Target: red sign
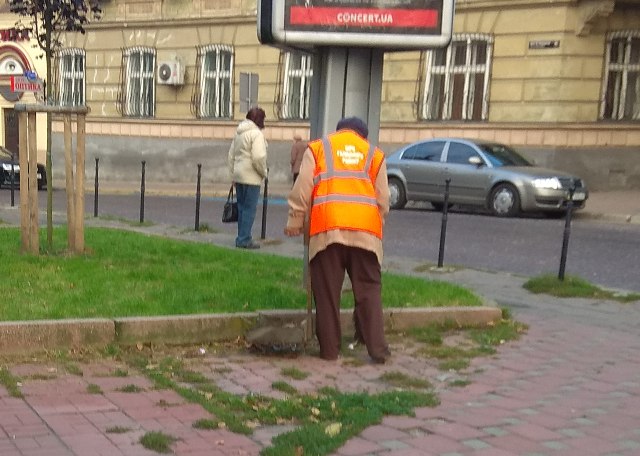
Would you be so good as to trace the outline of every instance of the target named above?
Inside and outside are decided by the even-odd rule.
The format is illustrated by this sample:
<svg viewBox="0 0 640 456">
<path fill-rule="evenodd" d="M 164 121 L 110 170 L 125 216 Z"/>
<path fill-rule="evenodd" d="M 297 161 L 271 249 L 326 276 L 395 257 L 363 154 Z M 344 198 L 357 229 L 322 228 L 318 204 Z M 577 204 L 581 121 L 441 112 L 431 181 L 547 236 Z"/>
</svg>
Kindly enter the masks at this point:
<svg viewBox="0 0 640 456">
<path fill-rule="evenodd" d="M 43 85 L 42 80 L 39 79 L 34 81 L 30 80 L 25 76 L 10 76 L 10 87 L 12 92 L 38 92 L 43 90 Z"/>
<path fill-rule="evenodd" d="M 7 29 L 0 29 L 0 41 L 29 41 L 29 30 L 24 29 L 20 30 L 13 28 Z"/>
<path fill-rule="evenodd" d="M 431 29 L 438 26 L 438 10 L 433 10 L 352 8 L 324 7 L 315 7 L 293 6 L 290 10 L 290 25 L 316 25 L 342 27 L 371 28 L 379 27 L 392 28 L 427 28 Z"/>
</svg>

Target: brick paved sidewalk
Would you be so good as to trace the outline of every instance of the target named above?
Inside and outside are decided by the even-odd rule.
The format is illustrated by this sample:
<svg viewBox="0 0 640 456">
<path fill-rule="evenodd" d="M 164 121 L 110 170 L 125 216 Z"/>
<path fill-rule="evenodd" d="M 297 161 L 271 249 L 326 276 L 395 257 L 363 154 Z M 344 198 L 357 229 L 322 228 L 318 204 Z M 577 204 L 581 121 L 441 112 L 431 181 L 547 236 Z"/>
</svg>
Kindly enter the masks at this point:
<svg viewBox="0 0 640 456">
<path fill-rule="evenodd" d="M 307 354 L 294 359 L 252 355 L 244 352 L 218 356 L 207 354 L 192 364 L 224 390 L 241 396 L 252 392 L 281 398 L 284 394 L 272 388 L 274 381 L 285 381 L 302 392 L 313 392 L 326 385 L 345 391 L 367 391 L 373 394 L 390 387 L 379 379 L 384 372 L 401 372 L 433 382 L 442 402 L 435 408 L 417 408 L 415 417 L 386 417 L 382 424 L 369 428 L 335 452 L 340 456 L 373 455 L 489 455 L 493 456 L 512 455 L 640 455 L 640 337 L 630 331 L 612 332 L 608 326 L 591 325 L 561 317 L 547 318 L 526 311 L 520 319 L 531 325 L 527 334 L 519 341 L 503 345 L 496 356 L 475 359 L 462 376 L 472 382 L 466 387 L 449 386 L 456 374 L 436 370 L 434 361 L 405 354 L 395 344 L 392 362 L 383 366 L 342 361 L 329 363 Z M 257 455 L 277 433 L 289 430 L 288 426 L 259 428 L 249 437 L 223 430 L 197 430 L 192 423 L 212 416 L 198 405 L 188 403 L 171 390 L 155 390 L 147 379 L 127 366 L 108 359 L 78 365 L 82 375 L 66 363 L 53 361 L 10 364 L 10 373 L 21 378 L 22 399 L 13 398 L 0 386 L 0 455 L 146 455 L 157 454 L 143 448 L 138 439 L 148 431 L 160 431 L 178 438 L 171 448 L 177 455 Z M 304 381 L 283 377 L 282 369 L 292 367 L 310 374 Z M 606 313 L 615 309 L 616 304 L 604 303 Z M 123 392 L 132 385 L 140 387 L 138 392 Z"/>
</svg>

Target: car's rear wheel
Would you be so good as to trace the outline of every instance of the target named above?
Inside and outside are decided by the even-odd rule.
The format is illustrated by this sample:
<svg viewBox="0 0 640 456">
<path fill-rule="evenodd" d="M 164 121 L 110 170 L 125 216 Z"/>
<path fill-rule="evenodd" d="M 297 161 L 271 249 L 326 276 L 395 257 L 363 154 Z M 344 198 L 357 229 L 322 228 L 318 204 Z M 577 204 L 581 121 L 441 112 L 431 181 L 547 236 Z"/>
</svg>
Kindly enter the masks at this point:
<svg viewBox="0 0 640 456">
<path fill-rule="evenodd" d="M 403 185 L 399 178 L 391 177 L 388 181 L 389 188 L 390 192 L 390 209 L 400 209 L 404 208 L 407 202 L 406 197 L 406 193 Z"/>
<path fill-rule="evenodd" d="M 495 187 L 491 193 L 489 200 L 489 208 L 494 215 L 504 217 L 511 217 L 517 215 L 520 211 L 520 197 L 518 191 L 512 184 L 506 183 L 501 183 Z"/>
</svg>

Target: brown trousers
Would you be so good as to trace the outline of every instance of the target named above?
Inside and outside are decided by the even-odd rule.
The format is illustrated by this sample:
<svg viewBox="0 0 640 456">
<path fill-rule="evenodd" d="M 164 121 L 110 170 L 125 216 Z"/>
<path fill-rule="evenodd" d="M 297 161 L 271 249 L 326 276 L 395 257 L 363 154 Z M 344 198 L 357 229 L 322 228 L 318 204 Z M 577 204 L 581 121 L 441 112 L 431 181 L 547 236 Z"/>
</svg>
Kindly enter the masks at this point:
<svg viewBox="0 0 640 456">
<path fill-rule="evenodd" d="M 345 270 L 351 280 L 355 301 L 354 318 L 356 326 L 356 335 L 362 339 L 366 346 L 369 354 L 375 360 L 384 360 L 389 354 L 384 334 L 384 326 L 381 296 L 381 269 L 375 253 L 364 249 L 337 244 L 331 244 L 324 250 L 316 254 L 310 263 L 311 282 L 316 306 L 316 332 L 320 347 L 320 356 L 324 359 L 333 360 L 337 358 L 341 347 L 340 300 Z"/>
</svg>

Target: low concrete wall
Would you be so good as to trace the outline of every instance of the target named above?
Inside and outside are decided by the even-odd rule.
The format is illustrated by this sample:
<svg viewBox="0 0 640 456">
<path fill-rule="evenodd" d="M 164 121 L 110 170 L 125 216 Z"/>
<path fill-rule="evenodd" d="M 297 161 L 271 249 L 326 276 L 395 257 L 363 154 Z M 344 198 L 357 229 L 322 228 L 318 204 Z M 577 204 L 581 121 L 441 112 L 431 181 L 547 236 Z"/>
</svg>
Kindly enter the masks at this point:
<svg viewBox="0 0 640 456">
<path fill-rule="evenodd" d="M 579 176 L 584 180 L 591 191 L 608 191 L 624 189 L 640 189 L 640 148 L 634 147 L 609 147 L 605 148 L 554 148 L 521 150 L 527 158 L 534 160 L 537 165 L 573 173 Z"/>
<path fill-rule="evenodd" d="M 60 320 L 4 322 L 0 323 L 0 355 L 26 355 L 45 351 L 103 347 L 111 343 L 122 345 L 148 344 L 185 345 L 227 341 L 242 337 L 259 325 L 267 325 L 277 321 L 283 325 L 300 326 L 306 318 L 306 311 L 272 311 L 251 313 L 120 318 L 116 319 Z M 385 309 L 385 326 L 388 331 L 400 331 L 433 323 L 455 322 L 462 327 L 483 326 L 501 319 L 501 309 L 492 307 L 445 307 L 441 308 Z M 342 329 L 346 334 L 353 331 L 352 310 L 346 309 L 341 312 Z"/>
<path fill-rule="evenodd" d="M 162 138 L 103 136 L 95 136 L 87 135 L 86 140 L 86 152 L 85 171 L 88 184 L 92 182 L 95 175 L 96 158 L 98 158 L 99 174 L 100 181 L 140 182 L 142 166 L 140 162 L 145 161 L 145 179 L 150 182 L 192 183 L 195 190 L 197 180 L 197 165 L 201 164 L 201 184 L 206 187 L 209 183 L 231 182 L 227 166 L 227 158 L 230 142 L 223 140 L 204 140 L 180 138 Z M 291 182 L 290 163 L 290 152 L 291 142 L 270 142 L 268 152 L 269 178 L 271 182 L 283 183 Z M 64 181 L 65 169 L 63 135 L 54 134 L 52 140 L 52 165 L 53 179 Z"/>
<path fill-rule="evenodd" d="M 148 182 L 192 183 L 195 189 L 197 178 L 197 165 L 202 164 L 201 184 L 206 188 L 209 184 L 231 181 L 226 167 L 229 141 L 217 139 L 211 140 L 137 137 L 133 136 L 109 136 L 87 135 L 86 140 L 86 174 L 89 184 L 95 174 L 95 158 L 99 158 L 99 176 L 101 181 L 120 182 L 139 182 L 141 177 L 141 162 L 146 160 L 145 177 Z M 573 173 L 584 179 L 591 190 L 607 190 L 640 188 L 640 151 L 637 147 L 577 148 L 518 148 L 524 155 L 533 160 L 539 165 Z M 270 141 L 268 152 L 269 178 L 272 183 L 290 183 L 290 141 Z M 54 134 L 52 140 L 53 180 L 64 180 L 64 145 L 62 134 Z M 394 152 L 401 144 L 381 144 L 381 148 L 388 154 Z"/>
</svg>

